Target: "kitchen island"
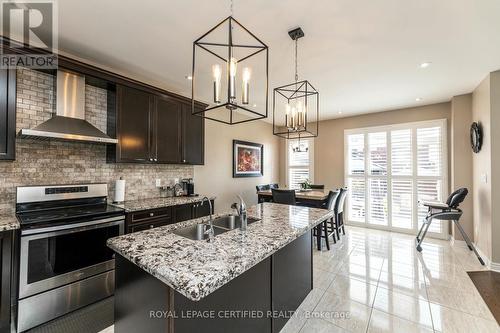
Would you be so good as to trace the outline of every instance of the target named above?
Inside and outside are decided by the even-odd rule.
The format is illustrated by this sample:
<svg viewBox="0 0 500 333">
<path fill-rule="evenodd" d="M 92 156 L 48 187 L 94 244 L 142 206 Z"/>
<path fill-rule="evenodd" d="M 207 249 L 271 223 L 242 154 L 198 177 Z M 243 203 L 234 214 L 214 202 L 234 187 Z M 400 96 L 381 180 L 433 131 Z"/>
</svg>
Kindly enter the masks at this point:
<svg viewBox="0 0 500 333">
<path fill-rule="evenodd" d="M 332 217 L 332 212 L 321 209 L 264 203 L 248 208 L 248 216 L 259 220 L 248 226 L 246 232 L 236 229 L 217 235 L 212 242 L 191 240 L 175 234 L 174 230 L 209 221 L 207 217 L 188 221 L 109 239 L 108 244 L 116 253 L 115 316 L 115 333 L 138 332 L 278 332 L 312 289 L 312 228 L 323 221 Z"/>
</svg>

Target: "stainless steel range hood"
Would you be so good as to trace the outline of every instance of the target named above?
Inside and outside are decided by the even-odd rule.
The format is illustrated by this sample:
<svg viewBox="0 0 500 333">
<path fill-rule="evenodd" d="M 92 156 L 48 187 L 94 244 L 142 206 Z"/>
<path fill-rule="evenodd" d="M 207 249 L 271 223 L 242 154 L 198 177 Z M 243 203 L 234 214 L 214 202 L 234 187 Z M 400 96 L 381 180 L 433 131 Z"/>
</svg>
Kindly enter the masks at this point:
<svg viewBox="0 0 500 333">
<path fill-rule="evenodd" d="M 101 131 L 85 120 L 85 78 L 75 74 L 58 70 L 57 73 L 57 88 L 56 92 L 57 96 L 56 112 L 52 118 L 32 129 L 22 129 L 19 134 L 22 138 L 47 139 L 53 139 L 100 143 L 118 143 L 117 139 L 110 138 L 107 134 Z"/>
</svg>

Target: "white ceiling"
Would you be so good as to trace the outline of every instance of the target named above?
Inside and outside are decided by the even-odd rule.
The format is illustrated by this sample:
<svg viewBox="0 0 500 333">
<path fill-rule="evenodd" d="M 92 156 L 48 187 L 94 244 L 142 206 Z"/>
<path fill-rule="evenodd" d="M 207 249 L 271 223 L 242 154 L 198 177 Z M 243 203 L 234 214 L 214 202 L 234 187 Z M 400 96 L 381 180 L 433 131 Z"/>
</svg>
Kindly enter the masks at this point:
<svg viewBox="0 0 500 333">
<path fill-rule="evenodd" d="M 270 89 L 293 81 L 293 42 L 287 35 L 288 30 L 297 26 L 302 27 L 306 35 L 299 43 L 299 75 L 308 80 L 320 91 L 321 119 L 448 101 L 452 96 L 472 91 L 489 72 L 500 69 L 500 1 L 495 0 L 284 0 L 234 0 L 234 17 L 268 45 L 270 50 Z M 223 0 L 150 0 L 146 1 L 128 0 L 66 0 L 58 2 L 59 18 L 59 49 L 63 51 L 186 96 L 190 96 L 190 82 L 184 78 L 191 72 L 192 42 L 229 14 L 229 1 Z M 433 62 L 426 70 L 418 67 L 421 62 Z"/>
</svg>

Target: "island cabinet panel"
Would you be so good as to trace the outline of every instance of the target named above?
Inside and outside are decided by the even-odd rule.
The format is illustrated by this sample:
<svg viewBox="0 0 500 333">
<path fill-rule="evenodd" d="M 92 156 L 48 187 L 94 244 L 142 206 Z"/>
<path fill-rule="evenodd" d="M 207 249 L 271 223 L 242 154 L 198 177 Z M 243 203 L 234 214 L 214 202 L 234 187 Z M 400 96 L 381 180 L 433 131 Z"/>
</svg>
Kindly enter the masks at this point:
<svg viewBox="0 0 500 333">
<path fill-rule="evenodd" d="M 246 333 L 263 332 L 270 332 L 272 324 L 271 318 L 266 315 L 272 310 L 271 297 L 271 274 L 269 257 L 216 291 L 197 302 L 192 301 L 174 291 L 173 306 L 176 316 L 173 322 L 174 333 L 185 333 L 200 332 L 209 333 L 232 332 Z M 201 314 L 208 317 L 213 316 L 213 318 L 187 318 L 187 314 Z M 248 311 L 255 311 L 255 317 Z M 258 313 L 263 314 L 260 319 Z"/>
<path fill-rule="evenodd" d="M 273 332 L 279 332 L 289 319 L 292 311 L 295 311 L 312 289 L 312 235 L 306 234 L 277 252 L 272 257 L 272 287 L 273 310 L 284 315 L 278 316 L 273 320 Z M 294 279 L 289 279 L 291 275 Z"/>
<path fill-rule="evenodd" d="M 1 69 L 0 72 L 0 160 L 14 160 L 15 156 L 16 116 L 16 73 L 15 69 Z"/>
<path fill-rule="evenodd" d="M 198 301 L 192 301 L 168 286 L 147 272 L 118 254 L 116 256 L 115 333 L 149 332 L 188 333 L 198 332 L 207 333 L 233 332 L 244 333 L 264 333 L 279 332 L 289 318 L 312 289 L 312 233 L 308 232 L 285 247 Z"/>
<path fill-rule="evenodd" d="M 121 256 L 116 253 L 115 261 L 114 328 L 115 332 L 132 333 L 142 332 L 159 333 L 165 333 L 174 332 L 170 329 L 172 320 L 162 315 L 170 310 L 170 290 L 164 283 L 144 271 Z"/>
<path fill-rule="evenodd" d="M 107 145 L 107 158 L 109 162 L 162 163 L 167 164 L 188 164 L 197 165 L 204 164 L 204 139 L 205 127 L 204 118 L 192 115 L 190 104 L 170 96 L 155 94 L 126 86 L 118 85 L 116 91 L 116 117 L 112 117 L 113 111 L 108 111 L 108 121 L 115 122 L 117 127 L 108 125 L 110 133 L 115 133 L 119 141 L 117 145 Z"/>
</svg>

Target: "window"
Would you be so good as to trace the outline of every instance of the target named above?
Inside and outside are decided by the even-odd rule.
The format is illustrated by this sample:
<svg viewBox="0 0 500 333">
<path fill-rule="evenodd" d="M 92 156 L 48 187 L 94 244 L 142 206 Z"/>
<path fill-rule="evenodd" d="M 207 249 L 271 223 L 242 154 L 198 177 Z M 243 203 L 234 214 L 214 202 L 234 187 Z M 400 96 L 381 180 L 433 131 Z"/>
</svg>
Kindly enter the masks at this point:
<svg viewBox="0 0 500 333">
<path fill-rule="evenodd" d="M 433 121 L 403 124 L 345 131 L 345 157 L 346 183 L 349 187 L 347 209 L 347 218 L 349 222 L 385 229 L 416 233 L 427 212 L 425 208 L 418 205 L 419 200 L 444 200 L 447 186 L 446 120 Z M 447 223 L 435 220 L 428 231 L 434 236 L 445 237 L 447 230 Z"/>
<path fill-rule="evenodd" d="M 290 189 L 299 189 L 301 183 L 307 179 L 313 182 L 313 141 L 301 139 L 300 142 L 297 140 L 288 140 L 287 143 L 288 147 L 287 152 L 287 184 Z"/>
</svg>

